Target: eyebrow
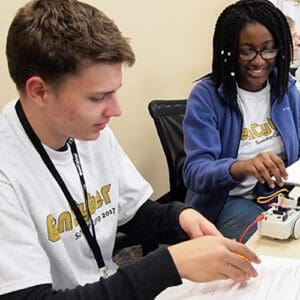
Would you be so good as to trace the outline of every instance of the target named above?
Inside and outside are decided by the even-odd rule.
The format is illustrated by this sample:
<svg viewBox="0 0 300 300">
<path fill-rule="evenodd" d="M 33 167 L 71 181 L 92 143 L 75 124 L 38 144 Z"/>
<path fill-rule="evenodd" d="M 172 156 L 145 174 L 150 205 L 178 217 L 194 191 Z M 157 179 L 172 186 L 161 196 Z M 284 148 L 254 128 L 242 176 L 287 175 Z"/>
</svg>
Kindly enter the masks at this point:
<svg viewBox="0 0 300 300">
<path fill-rule="evenodd" d="M 117 88 L 112 90 L 106 91 L 97 91 L 92 94 L 98 96 L 99 96 L 108 94 L 113 93 L 120 89 L 122 86 L 122 84 L 120 84 Z"/>
</svg>

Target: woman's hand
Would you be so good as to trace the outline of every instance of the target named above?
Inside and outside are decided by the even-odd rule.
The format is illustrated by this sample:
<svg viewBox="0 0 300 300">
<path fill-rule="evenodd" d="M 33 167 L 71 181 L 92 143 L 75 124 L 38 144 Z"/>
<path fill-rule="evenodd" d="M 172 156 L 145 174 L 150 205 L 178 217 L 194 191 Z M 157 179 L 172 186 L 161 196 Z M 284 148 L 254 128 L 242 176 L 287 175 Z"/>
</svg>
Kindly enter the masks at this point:
<svg viewBox="0 0 300 300">
<path fill-rule="evenodd" d="M 254 176 L 259 182 L 263 184 L 266 182 L 270 188 L 274 188 L 275 186 L 274 182 L 271 177 L 274 176 L 276 181 L 279 186 L 283 186 L 283 179 L 287 179 L 288 175 L 283 161 L 276 155 L 271 151 L 263 152 L 258 154 L 254 157 L 250 159 L 236 162 L 232 164 L 230 168 L 230 172 L 232 176 L 235 180 L 240 180 L 247 176 Z"/>
</svg>

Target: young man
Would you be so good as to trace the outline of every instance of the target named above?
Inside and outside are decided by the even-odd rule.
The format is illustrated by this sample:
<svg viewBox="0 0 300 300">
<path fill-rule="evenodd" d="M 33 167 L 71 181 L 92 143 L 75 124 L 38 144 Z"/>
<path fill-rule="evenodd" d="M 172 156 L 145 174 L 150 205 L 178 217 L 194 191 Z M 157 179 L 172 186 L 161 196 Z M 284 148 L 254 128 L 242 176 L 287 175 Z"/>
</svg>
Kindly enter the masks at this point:
<svg viewBox="0 0 300 300">
<path fill-rule="evenodd" d="M 7 57 L 10 74 L 19 92 L 19 100 L 7 104 L 0 119 L 0 195 L 1 202 L 0 217 L 0 299 L 152 299 L 166 287 L 180 284 L 182 278 L 200 281 L 228 278 L 243 280 L 256 275 L 254 267 L 235 253 L 239 253 L 254 262 L 259 262 L 257 256 L 244 245 L 224 238 L 206 219 L 194 210 L 179 203 L 163 205 L 148 200 L 152 192 L 151 188 L 134 167 L 117 142 L 108 125 L 110 118 L 121 114 L 117 93 L 122 84 L 122 64 L 134 64 L 134 55 L 128 43 L 113 22 L 97 9 L 75 0 L 36 0 L 30 2 L 18 11 L 10 27 L 7 39 Z M 152 240 L 175 245 L 161 248 L 137 262 L 119 269 L 112 260 L 112 253 L 118 225 L 122 231 L 142 240 Z"/>
</svg>

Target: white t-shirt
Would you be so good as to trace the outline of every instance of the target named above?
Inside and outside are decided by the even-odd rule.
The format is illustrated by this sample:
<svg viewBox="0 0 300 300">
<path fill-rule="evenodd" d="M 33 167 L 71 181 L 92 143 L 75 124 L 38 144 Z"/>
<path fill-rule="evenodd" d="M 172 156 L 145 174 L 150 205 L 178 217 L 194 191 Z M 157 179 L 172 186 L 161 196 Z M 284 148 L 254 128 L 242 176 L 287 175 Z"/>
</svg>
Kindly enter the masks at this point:
<svg viewBox="0 0 300 300">
<path fill-rule="evenodd" d="M 271 111 L 270 102 L 270 87 L 268 83 L 265 88 L 257 92 L 250 92 L 237 87 L 237 98 L 240 111 L 241 111 L 243 122 L 242 134 L 237 157 L 240 160 L 246 160 L 255 157 L 259 152 L 272 151 L 282 159 L 284 159 L 285 152 L 282 140 L 271 119 L 270 109 Z M 235 188 L 230 191 L 230 196 L 242 196 L 246 198 L 252 199 L 256 197 L 253 192 L 253 189 L 257 182 L 256 178 L 252 176 L 248 176 Z"/>
<path fill-rule="evenodd" d="M 0 295 L 39 284 L 52 283 L 54 289 L 63 289 L 70 288 L 99 280 L 99 272 L 95 259 L 62 191 L 41 159 L 25 133 L 15 111 L 15 102 L 11 102 L 5 107 L 0 119 L 0 275 Z M 117 226 L 125 223 L 133 217 L 138 209 L 152 195 L 152 189 L 138 172 L 119 145 L 110 129 L 106 128 L 101 133 L 100 137 L 95 141 L 76 141 L 78 151 L 89 196 L 90 209 L 95 226 L 98 241 L 105 262 L 112 273 L 116 270 L 116 266 L 112 261 L 112 254 Z M 87 216 L 82 187 L 79 178 L 70 150 L 62 152 L 55 151 L 46 147 L 47 151 L 73 197 L 75 201 L 79 203 L 84 216 Z"/>
<path fill-rule="evenodd" d="M 297 86 L 300 91 L 300 67 L 296 70 L 295 75 L 295 77 L 297 81 Z"/>
</svg>

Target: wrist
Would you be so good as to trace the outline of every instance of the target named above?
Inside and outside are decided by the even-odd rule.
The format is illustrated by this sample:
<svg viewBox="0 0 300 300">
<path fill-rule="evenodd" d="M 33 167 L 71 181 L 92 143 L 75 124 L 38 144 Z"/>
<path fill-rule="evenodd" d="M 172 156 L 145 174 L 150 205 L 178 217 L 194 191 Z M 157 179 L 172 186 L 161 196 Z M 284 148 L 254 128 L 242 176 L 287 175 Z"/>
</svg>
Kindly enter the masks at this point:
<svg viewBox="0 0 300 300">
<path fill-rule="evenodd" d="M 180 254 L 181 250 L 180 251 L 181 245 L 179 244 L 175 244 L 177 245 L 168 246 L 167 248 L 175 266 L 179 275 L 181 278 L 185 278 L 184 271 L 184 259 L 182 254 Z"/>
<path fill-rule="evenodd" d="M 244 171 L 243 162 L 244 161 L 235 161 L 230 167 L 229 172 L 234 180 L 239 181 L 243 179 L 246 175 Z"/>
</svg>

